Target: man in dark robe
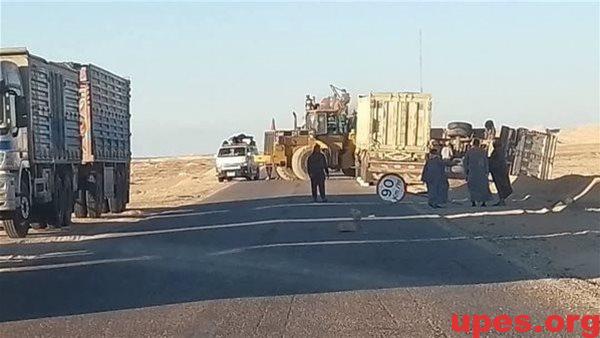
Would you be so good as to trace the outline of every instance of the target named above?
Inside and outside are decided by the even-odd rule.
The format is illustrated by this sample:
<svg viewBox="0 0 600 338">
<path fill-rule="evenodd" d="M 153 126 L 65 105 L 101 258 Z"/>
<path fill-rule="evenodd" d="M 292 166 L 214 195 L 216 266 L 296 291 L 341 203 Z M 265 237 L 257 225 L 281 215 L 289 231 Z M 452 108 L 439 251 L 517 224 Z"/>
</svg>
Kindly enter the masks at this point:
<svg viewBox="0 0 600 338">
<path fill-rule="evenodd" d="M 327 161 L 324 154 L 322 153 L 319 145 L 315 144 L 313 151 L 309 157 L 308 156 L 307 165 L 308 172 L 311 182 L 311 190 L 314 203 L 317 202 L 317 189 L 318 189 L 322 202 L 327 202 L 325 188 L 325 180 L 329 175 Z"/>
<path fill-rule="evenodd" d="M 489 169 L 498 193 L 499 201 L 494 205 L 499 206 L 504 206 L 506 198 L 511 195 L 513 191 L 511 185 L 508 172 L 508 167 L 503 147 L 500 140 L 495 140 L 493 144 L 493 150 L 489 160 Z"/>
<path fill-rule="evenodd" d="M 446 162 L 439 156 L 436 148 L 432 148 L 422 172 L 421 180 L 426 183 L 428 196 L 428 204 L 433 208 L 440 208 L 443 204 L 447 203 L 449 186 L 446 171 Z"/>
<path fill-rule="evenodd" d="M 476 202 L 481 202 L 481 206 L 486 206 L 486 202 L 492 198 L 488 179 L 489 172 L 488 159 L 486 151 L 480 147 L 480 143 L 479 139 L 474 139 L 472 146 L 466 153 L 463 159 L 463 163 L 467 177 L 467 183 L 470 195 L 472 206 L 476 206 Z"/>
</svg>

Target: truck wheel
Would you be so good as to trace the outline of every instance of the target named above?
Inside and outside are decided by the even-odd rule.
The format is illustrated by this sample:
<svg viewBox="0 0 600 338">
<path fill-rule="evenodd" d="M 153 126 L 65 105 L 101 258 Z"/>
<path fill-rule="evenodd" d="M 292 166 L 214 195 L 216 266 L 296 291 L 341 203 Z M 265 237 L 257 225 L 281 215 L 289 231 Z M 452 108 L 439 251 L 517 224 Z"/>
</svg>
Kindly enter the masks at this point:
<svg viewBox="0 0 600 338">
<path fill-rule="evenodd" d="M 7 219 L 1 220 L 1 222 L 9 238 L 25 238 L 30 228 L 30 221 L 31 203 L 29 191 L 29 184 L 27 180 L 21 181 L 22 190 L 18 197 L 20 202 L 19 205 L 15 211 L 11 213 L 11 217 Z"/>
<path fill-rule="evenodd" d="M 70 226 L 71 224 L 74 205 L 73 190 L 72 184 L 69 175 L 66 175 L 63 181 L 63 207 L 64 209 L 62 221 L 62 226 Z"/>
<path fill-rule="evenodd" d="M 88 214 L 89 218 L 99 218 L 101 214 L 101 210 L 103 206 L 104 200 L 99 196 L 98 187 L 96 183 L 92 184 L 89 184 L 88 188 L 86 191 L 86 202 Z"/>
<path fill-rule="evenodd" d="M 224 182 L 224 178 L 222 177 L 218 177 L 218 182 Z"/>
<path fill-rule="evenodd" d="M 108 198 L 108 207 L 110 212 L 113 213 L 120 213 L 124 211 L 123 195 L 124 194 L 120 191 L 120 187 L 115 192 L 115 196 L 111 198 Z"/>
<path fill-rule="evenodd" d="M 446 132 L 447 136 L 452 137 L 470 137 L 473 132 L 472 126 L 470 123 L 462 122 L 452 122 L 447 125 L 447 130 Z"/>
<path fill-rule="evenodd" d="M 307 167 L 307 161 L 310 154 L 312 150 L 309 146 L 304 146 L 297 149 L 294 153 L 292 157 L 292 169 L 296 177 L 301 180 L 308 180 L 309 178 Z"/>
<path fill-rule="evenodd" d="M 83 218 L 87 217 L 86 193 L 84 189 L 82 189 L 77 191 L 75 199 L 74 212 L 75 216 L 78 218 Z"/>
<path fill-rule="evenodd" d="M 44 212 L 46 216 L 47 221 L 52 227 L 59 228 L 62 226 L 64 217 L 66 201 L 65 203 L 65 196 L 63 178 L 57 173 L 55 180 L 55 190 L 52 197 L 52 201 L 44 206 Z"/>
</svg>

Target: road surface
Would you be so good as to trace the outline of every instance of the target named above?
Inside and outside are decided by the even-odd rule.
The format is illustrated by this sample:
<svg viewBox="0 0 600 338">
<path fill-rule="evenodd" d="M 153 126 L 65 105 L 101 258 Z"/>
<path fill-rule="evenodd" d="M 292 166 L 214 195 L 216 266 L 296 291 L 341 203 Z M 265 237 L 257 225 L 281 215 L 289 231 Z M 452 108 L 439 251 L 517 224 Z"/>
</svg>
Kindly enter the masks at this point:
<svg viewBox="0 0 600 338">
<path fill-rule="evenodd" d="M 379 201 L 371 189 L 358 187 L 352 180 L 334 179 L 328 182 L 330 196 L 328 204 L 310 204 L 305 183 L 276 181 L 240 182 L 227 186 L 200 205 L 154 212 L 144 219 L 122 218 L 106 224 L 78 224 L 67 230 L 37 233 L 19 242 L 0 237 L 0 336 L 7 336 L 309 336 L 453 336 L 449 319 L 453 313 L 528 314 L 537 320 L 551 314 L 598 312 L 561 290 L 553 280 L 545 279 L 509 259 L 495 246 L 457 230 L 427 206 L 423 197 L 409 196 L 400 204 L 390 206 Z"/>
</svg>

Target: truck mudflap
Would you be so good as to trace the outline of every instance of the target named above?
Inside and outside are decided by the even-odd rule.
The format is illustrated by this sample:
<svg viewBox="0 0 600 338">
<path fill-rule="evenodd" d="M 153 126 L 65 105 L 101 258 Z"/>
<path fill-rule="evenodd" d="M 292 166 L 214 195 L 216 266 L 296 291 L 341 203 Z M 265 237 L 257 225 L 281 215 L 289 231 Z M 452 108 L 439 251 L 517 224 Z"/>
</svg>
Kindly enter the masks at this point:
<svg viewBox="0 0 600 338">
<path fill-rule="evenodd" d="M 504 146 L 505 153 L 509 166 L 509 173 L 512 175 L 524 175 L 538 178 L 544 180 L 551 178 L 553 165 L 558 137 L 556 132 L 548 130 L 545 132 L 530 130 L 523 128 L 514 129 L 506 126 L 502 126 L 500 137 L 501 141 Z"/>
</svg>

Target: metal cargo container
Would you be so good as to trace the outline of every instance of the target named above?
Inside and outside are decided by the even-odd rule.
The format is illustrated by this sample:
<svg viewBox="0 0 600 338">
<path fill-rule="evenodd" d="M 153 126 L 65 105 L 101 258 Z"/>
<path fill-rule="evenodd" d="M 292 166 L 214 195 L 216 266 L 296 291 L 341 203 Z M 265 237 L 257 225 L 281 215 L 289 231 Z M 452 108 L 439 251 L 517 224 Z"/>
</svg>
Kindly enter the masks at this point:
<svg viewBox="0 0 600 338">
<path fill-rule="evenodd" d="M 358 97 L 357 118 L 357 147 L 371 151 L 392 152 L 400 152 L 406 154 L 420 155 L 426 152 L 430 137 L 431 115 L 431 95 L 419 93 L 371 93 L 373 94 Z"/>
<path fill-rule="evenodd" d="M 358 176 L 367 182 L 371 182 L 385 173 L 394 172 L 401 174 L 408 180 L 408 176 L 420 173 L 423 161 L 426 155 L 430 138 L 431 120 L 431 94 L 403 92 L 395 93 L 373 93 L 358 97 L 357 115 L 356 156 L 359 172 Z"/>
<path fill-rule="evenodd" d="M 96 162 L 128 162 L 131 156 L 130 145 L 130 81 L 92 64 L 83 65 L 72 63 L 73 67 L 79 71 L 80 94 L 79 107 L 81 122 L 81 132 L 83 159 L 83 163 Z"/>
<path fill-rule="evenodd" d="M 78 98 L 78 79 L 77 72 L 61 64 L 49 62 L 39 57 L 29 54 L 26 49 L 21 48 L 1 49 L 0 58 L 3 68 L 18 67 L 24 92 L 28 93 L 26 107 L 30 125 L 28 140 L 12 139 L 19 142 L 23 152 L 28 151 L 27 144 L 31 147 L 32 151 L 29 155 L 29 160 L 35 163 L 79 163 L 81 159 L 79 127 Z"/>
</svg>

